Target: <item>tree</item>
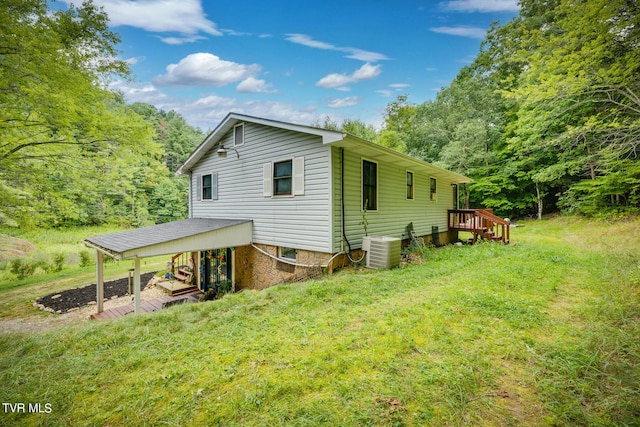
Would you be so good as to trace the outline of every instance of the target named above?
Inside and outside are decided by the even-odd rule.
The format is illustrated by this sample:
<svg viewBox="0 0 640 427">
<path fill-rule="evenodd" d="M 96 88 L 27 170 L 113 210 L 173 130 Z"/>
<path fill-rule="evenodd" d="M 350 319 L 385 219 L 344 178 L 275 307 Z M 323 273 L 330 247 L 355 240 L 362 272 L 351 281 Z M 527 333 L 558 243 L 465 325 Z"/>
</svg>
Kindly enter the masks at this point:
<svg viewBox="0 0 640 427">
<path fill-rule="evenodd" d="M 142 154 L 152 158 L 159 154 L 158 146 L 153 143 L 149 126 L 136 114 L 132 114 L 117 95 L 105 89 L 105 84 L 115 75 L 127 78 L 129 71 L 126 63 L 117 59 L 115 46 L 119 41 L 117 35 L 109 30 L 107 15 L 88 1 L 77 7 L 72 5 L 65 11 L 50 11 L 45 0 L 5 0 L 0 5 L 0 186 L 6 196 L 0 198 L 0 221 L 15 221 L 24 224 L 62 225 L 68 221 L 81 223 L 94 221 L 92 209 L 88 208 L 92 203 L 96 207 L 103 204 L 99 200 L 101 182 L 118 167 Z"/>
<path fill-rule="evenodd" d="M 637 3 L 623 0 L 584 0 L 579 2 L 562 0 L 547 14 L 553 16 L 552 23 L 528 31 L 529 45 L 536 48 L 519 51 L 520 60 L 527 63 L 527 68 L 520 77 L 519 85 L 506 93 L 518 102 L 518 118 L 514 125 L 514 136 L 511 141 L 514 152 L 522 159 L 541 152 L 547 153 L 531 170 L 530 177 L 538 189 L 544 186 L 561 187 L 564 206 L 580 210 L 581 197 L 593 208 L 596 199 L 598 208 L 624 207 L 637 208 L 637 196 L 640 187 L 637 172 L 638 148 L 640 141 L 640 78 L 640 7 Z M 616 176 L 620 185 L 615 185 L 609 176 Z M 585 180 L 594 182 L 588 185 Z"/>
</svg>

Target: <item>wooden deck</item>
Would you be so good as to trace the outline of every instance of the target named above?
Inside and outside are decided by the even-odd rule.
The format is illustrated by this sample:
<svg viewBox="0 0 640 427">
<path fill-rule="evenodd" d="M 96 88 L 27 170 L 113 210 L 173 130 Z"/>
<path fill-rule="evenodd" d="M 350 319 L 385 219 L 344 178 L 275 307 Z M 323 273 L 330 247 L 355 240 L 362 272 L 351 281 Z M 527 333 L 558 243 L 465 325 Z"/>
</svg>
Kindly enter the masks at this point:
<svg viewBox="0 0 640 427">
<path fill-rule="evenodd" d="M 450 230 L 467 231 L 473 233 L 473 242 L 475 243 L 479 237 L 484 239 L 496 241 L 501 241 L 506 244 L 510 242 L 510 224 L 507 220 L 497 217 L 491 209 L 455 209 L 448 211 L 448 227 Z"/>
<path fill-rule="evenodd" d="M 146 313 L 153 312 L 164 308 L 168 305 L 190 302 L 199 302 L 197 295 L 201 292 L 197 290 L 184 294 L 172 296 L 168 295 L 153 299 L 140 302 L 140 313 Z M 105 319 L 113 319 L 123 317 L 126 315 L 134 313 L 134 303 L 108 309 L 102 312 L 91 315 L 91 319 L 96 319 L 100 320 Z"/>
</svg>

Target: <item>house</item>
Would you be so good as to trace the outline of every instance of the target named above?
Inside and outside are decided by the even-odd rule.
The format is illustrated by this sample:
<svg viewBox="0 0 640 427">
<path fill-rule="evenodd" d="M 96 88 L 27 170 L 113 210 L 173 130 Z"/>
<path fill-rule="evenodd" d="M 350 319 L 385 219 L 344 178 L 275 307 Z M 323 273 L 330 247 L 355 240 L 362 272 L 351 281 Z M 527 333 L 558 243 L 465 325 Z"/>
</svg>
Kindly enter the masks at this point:
<svg viewBox="0 0 640 427">
<path fill-rule="evenodd" d="M 250 288 L 259 289 L 286 281 L 302 280 L 323 268 L 331 270 L 361 256 L 364 236 L 383 236 L 406 240 L 410 239 L 407 228 L 411 223 L 415 234 L 446 243 L 457 237 L 457 231 L 449 220 L 448 210 L 457 209 L 458 185 L 472 181 L 468 178 L 343 132 L 230 113 L 205 139 L 177 171 L 189 177 L 189 216 L 187 220 L 85 239 L 85 244 L 97 250 L 99 261 L 103 254 L 123 259 L 134 259 L 138 273 L 140 258 L 164 254 L 186 253 L 193 264 L 194 279 L 202 290 L 221 281 L 231 282 L 234 289 Z"/>
</svg>

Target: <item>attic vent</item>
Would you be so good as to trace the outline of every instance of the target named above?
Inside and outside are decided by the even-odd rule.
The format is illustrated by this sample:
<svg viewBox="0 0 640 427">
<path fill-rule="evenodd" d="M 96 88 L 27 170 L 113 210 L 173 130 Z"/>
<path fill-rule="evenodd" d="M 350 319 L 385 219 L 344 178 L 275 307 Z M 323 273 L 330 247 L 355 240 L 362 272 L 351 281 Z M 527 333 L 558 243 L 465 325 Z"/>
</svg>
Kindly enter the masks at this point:
<svg viewBox="0 0 640 427">
<path fill-rule="evenodd" d="M 398 266 L 400 262 L 401 252 L 401 239 L 381 236 L 368 236 L 363 238 L 362 248 L 366 253 L 366 266 L 370 268 L 380 268 L 384 269 L 391 268 Z"/>
</svg>

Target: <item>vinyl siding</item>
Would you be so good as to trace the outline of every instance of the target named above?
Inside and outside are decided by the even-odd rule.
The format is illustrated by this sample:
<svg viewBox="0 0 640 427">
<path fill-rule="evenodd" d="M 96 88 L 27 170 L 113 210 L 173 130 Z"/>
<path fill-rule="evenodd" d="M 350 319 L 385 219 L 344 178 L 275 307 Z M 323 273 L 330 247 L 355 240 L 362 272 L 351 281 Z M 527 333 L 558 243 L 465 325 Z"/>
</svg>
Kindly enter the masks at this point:
<svg viewBox="0 0 640 427">
<path fill-rule="evenodd" d="M 323 252 L 331 252 L 330 165 L 330 148 L 323 145 L 320 137 L 312 135 L 245 122 L 244 127 L 244 144 L 236 148 L 239 154 L 239 160 L 235 151 L 229 149 L 226 159 L 216 155 L 217 146 L 211 149 L 194 167 L 191 172 L 190 201 L 192 217 L 243 219 L 253 219 L 253 242 Z M 304 157 L 304 195 L 267 197 L 263 196 L 263 171 L 265 163 L 290 159 Z M 206 173 L 218 173 L 218 201 L 197 201 L 197 178 Z M 220 143 L 228 148 L 233 147 L 233 129 L 221 138 Z"/>
<path fill-rule="evenodd" d="M 362 203 L 362 159 L 377 162 L 378 182 L 378 211 L 366 211 L 368 235 L 407 238 L 406 227 L 411 221 L 418 236 L 432 234 L 432 226 L 439 226 L 439 232 L 447 231 L 447 210 L 453 208 L 453 189 L 451 182 L 437 178 L 437 201 L 430 200 L 430 176 L 427 172 L 403 168 L 384 161 L 384 157 L 360 155 L 345 148 L 344 152 L 345 196 L 345 231 L 352 249 L 360 248 L 364 236 Z M 333 251 L 336 252 L 347 248 L 342 235 L 341 200 L 341 168 L 340 163 L 341 157 L 339 148 L 333 148 L 332 154 L 333 170 L 333 198 L 334 202 Z M 414 198 L 408 201 L 406 197 L 406 170 L 413 171 L 414 187 Z"/>
</svg>

